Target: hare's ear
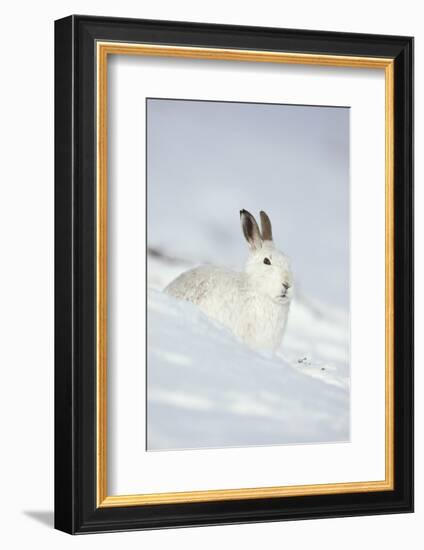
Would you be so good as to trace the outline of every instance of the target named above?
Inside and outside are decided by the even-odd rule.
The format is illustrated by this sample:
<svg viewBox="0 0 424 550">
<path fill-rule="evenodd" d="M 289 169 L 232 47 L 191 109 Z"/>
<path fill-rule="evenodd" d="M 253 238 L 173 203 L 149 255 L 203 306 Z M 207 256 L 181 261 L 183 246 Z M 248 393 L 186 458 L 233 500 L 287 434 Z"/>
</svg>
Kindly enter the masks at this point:
<svg viewBox="0 0 424 550">
<path fill-rule="evenodd" d="M 272 227 L 270 219 L 267 214 L 263 211 L 260 211 L 260 216 L 262 232 L 262 237 L 264 241 L 273 241 L 272 232 Z"/>
<path fill-rule="evenodd" d="M 244 235 L 252 250 L 256 250 L 262 248 L 262 239 L 260 231 L 257 223 L 254 217 L 247 211 L 243 209 L 240 212 L 241 223 Z"/>
</svg>

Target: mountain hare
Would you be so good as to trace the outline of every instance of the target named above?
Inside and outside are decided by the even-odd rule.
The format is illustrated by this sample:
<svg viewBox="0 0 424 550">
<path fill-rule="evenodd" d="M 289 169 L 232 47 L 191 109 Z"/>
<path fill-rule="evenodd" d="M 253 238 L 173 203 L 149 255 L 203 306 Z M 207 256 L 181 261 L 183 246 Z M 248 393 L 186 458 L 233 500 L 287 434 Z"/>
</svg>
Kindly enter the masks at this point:
<svg viewBox="0 0 424 550">
<path fill-rule="evenodd" d="M 186 300 L 198 305 L 207 315 L 228 327 L 243 341 L 253 349 L 275 351 L 281 343 L 286 326 L 293 289 L 293 279 L 288 258 L 274 247 L 271 223 L 267 213 L 260 211 L 262 234 L 253 215 L 242 209 L 240 215 L 243 232 L 250 248 L 250 255 L 243 272 L 237 272 L 227 269 L 208 265 L 195 268 L 181 274 L 164 289 L 166 293 L 180 299 Z"/>
</svg>

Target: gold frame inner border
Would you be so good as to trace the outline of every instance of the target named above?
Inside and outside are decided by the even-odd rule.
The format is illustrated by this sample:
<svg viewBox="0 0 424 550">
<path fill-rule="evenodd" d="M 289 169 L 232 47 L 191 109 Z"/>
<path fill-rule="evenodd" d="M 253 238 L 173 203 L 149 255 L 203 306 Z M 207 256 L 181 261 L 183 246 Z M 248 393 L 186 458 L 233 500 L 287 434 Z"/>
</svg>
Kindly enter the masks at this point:
<svg viewBox="0 0 424 550">
<path fill-rule="evenodd" d="M 97 191 L 97 297 L 97 335 L 96 339 L 97 381 L 97 448 L 96 452 L 97 466 L 97 507 L 110 507 L 233 500 L 280 497 L 385 491 L 394 489 L 394 410 L 393 406 L 394 390 L 394 137 L 394 60 L 390 58 L 379 58 L 244 50 L 174 46 L 98 41 L 96 45 L 97 75 L 97 177 L 96 181 Z M 225 489 L 182 492 L 121 495 L 109 496 L 107 490 L 107 103 L 107 63 L 109 55 L 129 55 L 223 60 L 359 68 L 384 69 L 385 79 L 385 358 L 385 480 L 306 485 Z"/>
</svg>

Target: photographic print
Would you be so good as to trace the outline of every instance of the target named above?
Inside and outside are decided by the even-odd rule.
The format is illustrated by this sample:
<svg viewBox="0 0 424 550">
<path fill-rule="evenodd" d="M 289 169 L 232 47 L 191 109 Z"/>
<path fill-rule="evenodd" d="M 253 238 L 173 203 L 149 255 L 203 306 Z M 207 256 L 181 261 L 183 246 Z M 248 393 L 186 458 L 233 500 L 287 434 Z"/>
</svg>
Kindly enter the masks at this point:
<svg viewBox="0 0 424 550">
<path fill-rule="evenodd" d="M 147 186 L 147 438 L 147 451 L 348 442 L 350 438 L 349 225 L 349 107 L 337 107 L 150 98 L 146 100 Z"/>
<path fill-rule="evenodd" d="M 73 534 L 409 512 L 413 511 L 413 40 L 407 37 L 72 15 L 55 22 L 55 528 Z"/>
</svg>

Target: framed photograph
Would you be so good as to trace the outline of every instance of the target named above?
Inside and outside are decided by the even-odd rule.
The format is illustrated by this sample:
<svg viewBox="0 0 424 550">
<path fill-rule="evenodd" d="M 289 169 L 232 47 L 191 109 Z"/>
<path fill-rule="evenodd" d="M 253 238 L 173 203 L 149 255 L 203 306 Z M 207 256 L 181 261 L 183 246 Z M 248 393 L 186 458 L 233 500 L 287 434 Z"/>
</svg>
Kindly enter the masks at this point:
<svg viewBox="0 0 424 550">
<path fill-rule="evenodd" d="M 413 39 L 403 37 L 79 16 L 71 16 L 55 22 L 55 526 L 71 534 L 112 531 L 405 512 L 413 511 Z"/>
</svg>

